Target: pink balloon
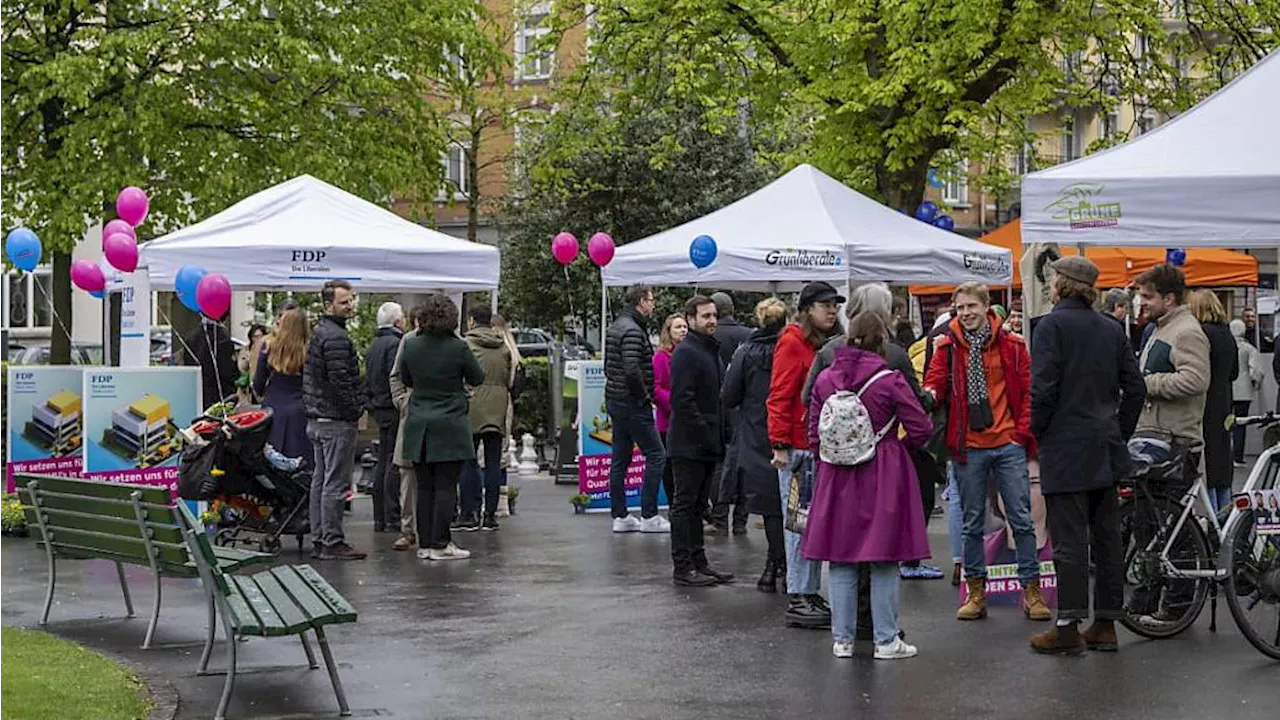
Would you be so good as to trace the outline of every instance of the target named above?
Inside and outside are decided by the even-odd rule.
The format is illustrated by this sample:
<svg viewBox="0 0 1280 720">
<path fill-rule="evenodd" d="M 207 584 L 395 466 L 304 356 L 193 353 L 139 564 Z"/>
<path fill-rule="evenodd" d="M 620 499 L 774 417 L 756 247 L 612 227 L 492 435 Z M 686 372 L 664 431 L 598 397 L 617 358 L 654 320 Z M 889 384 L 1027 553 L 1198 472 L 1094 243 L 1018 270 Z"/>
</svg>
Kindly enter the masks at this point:
<svg viewBox="0 0 1280 720">
<path fill-rule="evenodd" d="M 76 287 L 87 292 L 100 292 L 105 288 L 106 282 L 105 276 L 101 268 L 96 264 L 88 260 L 75 260 L 72 265 L 70 271 L 71 280 Z"/>
<path fill-rule="evenodd" d="M 196 293 L 197 304 L 205 315 L 214 319 L 218 319 L 225 315 L 231 304 L 231 286 L 228 279 L 220 273 L 209 273 L 202 278 L 197 286 Z"/>
<path fill-rule="evenodd" d="M 149 208 L 149 199 L 145 192 L 139 188 L 131 186 L 123 189 L 119 194 L 116 201 L 117 216 L 130 225 L 135 227 L 141 224 L 148 214 Z"/>
<path fill-rule="evenodd" d="M 106 223 L 103 229 L 102 235 L 104 239 L 113 234 L 122 233 L 132 238 L 136 241 L 137 238 L 135 229 L 125 221 L 120 219 L 115 219 Z"/>
<path fill-rule="evenodd" d="M 588 255 L 594 264 L 600 267 L 608 265 L 614 257 L 615 249 L 615 244 L 610 235 L 600 232 L 591 236 L 588 243 Z"/>
<path fill-rule="evenodd" d="M 579 251 L 579 246 L 577 238 L 571 233 L 567 232 L 561 232 L 554 237 L 551 246 L 552 253 L 556 260 L 563 265 L 567 265 L 573 262 Z"/>
<path fill-rule="evenodd" d="M 117 269 L 123 272 L 133 272 L 137 267 L 139 256 L 136 240 L 132 237 L 123 233 L 115 233 L 103 238 L 103 252 L 108 262 Z"/>
</svg>

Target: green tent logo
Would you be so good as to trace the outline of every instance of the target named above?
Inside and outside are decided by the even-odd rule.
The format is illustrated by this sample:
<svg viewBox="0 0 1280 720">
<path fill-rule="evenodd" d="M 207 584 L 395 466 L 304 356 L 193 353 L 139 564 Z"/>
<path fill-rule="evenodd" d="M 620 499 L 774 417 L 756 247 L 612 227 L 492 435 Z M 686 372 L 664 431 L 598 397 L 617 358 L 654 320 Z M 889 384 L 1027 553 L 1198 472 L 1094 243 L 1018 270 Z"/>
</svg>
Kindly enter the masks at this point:
<svg viewBox="0 0 1280 720">
<path fill-rule="evenodd" d="M 1106 202 L 1102 196 L 1105 190 L 1104 183 L 1082 182 L 1069 185 L 1061 189 L 1056 200 L 1043 208 L 1054 220 L 1065 221 L 1071 229 L 1082 229 L 1114 226 L 1118 225 L 1122 214 L 1120 202 Z"/>
</svg>

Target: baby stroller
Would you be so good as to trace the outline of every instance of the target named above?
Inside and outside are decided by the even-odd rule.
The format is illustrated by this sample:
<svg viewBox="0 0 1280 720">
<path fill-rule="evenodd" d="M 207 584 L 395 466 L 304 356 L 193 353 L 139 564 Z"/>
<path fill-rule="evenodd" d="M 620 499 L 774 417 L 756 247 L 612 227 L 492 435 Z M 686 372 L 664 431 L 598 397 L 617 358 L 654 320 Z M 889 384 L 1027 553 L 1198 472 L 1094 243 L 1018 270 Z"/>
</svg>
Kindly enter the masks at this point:
<svg viewBox="0 0 1280 720">
<path fill-rule="evenodd" d="M 179 494 L 183 499 L 207 501 L 218 516 L 218 530 L 214 537 L 215 545 L 256 544 L 262 552 L 275 553 L 280 550 L 282 534 L 294 535 L 301 551 L 304 537 L 309 531 L 307 513 L 311 475 L 298 459 L 287 458 L 266 444 L 273 416 L 270 408 L 248 407 L 224 416 L 205 414 L 185 431 L 188 441 L 183 450 L 179 470 Z"/>
</svg>

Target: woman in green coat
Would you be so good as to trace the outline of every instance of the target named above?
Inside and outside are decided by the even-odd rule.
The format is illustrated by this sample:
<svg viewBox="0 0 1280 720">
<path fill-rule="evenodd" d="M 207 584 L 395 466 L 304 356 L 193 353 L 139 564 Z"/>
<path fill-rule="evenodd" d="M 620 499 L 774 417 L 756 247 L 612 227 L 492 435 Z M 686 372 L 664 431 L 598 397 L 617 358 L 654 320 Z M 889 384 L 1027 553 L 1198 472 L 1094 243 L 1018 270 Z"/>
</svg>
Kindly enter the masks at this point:
<svg viewBox="0 0 1280 720">
<path fill-rule="evenodd" d="M 411 393 L 403 429 L 402 461 L 414 465 L 417 485 L 416 517 L 420 559 L 443 560 L 466 559 L 471 553 L 456 546 L 451 540 L 450 525 L 455 507 L 456 488 L 464 462 L 475 457 L 469 420 L 469 401 L 466 385 L 479 386 L 484 380 L 484 374 L 467 344 L 457 334 L 459 316 L 457 306 L 445 295 L 433 294 L 428 297 L 417 313 L 418 335 L 406 340 L 401 358 L 400 377 Z"/>
</svg>

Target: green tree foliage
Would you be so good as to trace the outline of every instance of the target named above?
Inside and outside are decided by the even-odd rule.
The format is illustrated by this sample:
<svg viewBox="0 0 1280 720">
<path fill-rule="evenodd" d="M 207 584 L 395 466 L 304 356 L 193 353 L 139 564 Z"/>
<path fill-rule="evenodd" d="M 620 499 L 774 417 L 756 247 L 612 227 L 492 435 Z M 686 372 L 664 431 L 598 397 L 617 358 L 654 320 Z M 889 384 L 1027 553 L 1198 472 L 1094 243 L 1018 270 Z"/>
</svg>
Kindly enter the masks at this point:
<svg viewBox="0 0 1280 720">
<path fill-rule="evenodd" d="M 1179 0 L 928 0 L 583 0 L 562 4 L 561 27 L 588 20 L 596 30 L 590 61 L 581 68 L 580 95 L 609 96 L 612 107 L 639 109 L 669 92 L 700 104 L 711 122 L 730 127 L 749 108 L 757 140 L 773 143 L 765 152 L 785 166 L 804 160 L 895 207 L 913 207 L 921 199 L 929 166 L 947 167 L 965 157 L 981 173 L 978 183 L 997 192 L 1017 181 L 1004 162 L 1034 140 L 1028 118 L 1071 108 L 1109 109 L 1127 98 L 1164 113 L 1181 110 L 1262 57 L 1275 43 L 1280 20 L 1280 0 L 1208 0 L 1192 3 Z"/>
<path fill-rule="evenodd" d="M 545 126 L 535 139 L 529 140 L 520 158 L 527 171 L 503 217 L 501 312 L 515 324 L 556 328 L 570 314 L 586 325 L 598 320 L 600 301 L 600 273 L 585 255 L 586 240 L 596 232 L 607 232 L 621 245 L 680 224 L 719 208 L 761 187 L 771 175 L 754 157 L 749 139 L 742 130 L 710 132 L 700 107 L 663 102 L 627 115 L 601 106 L 598 113 L 566 109 L 545 119 Z M 551 237 L 563 230 L 578 236 L 582 252 L 566 273 L 550 254 Z"/>
<path fill-rule="evenodd" d="M 110 203 L 119 188 L 134 183 L 152 195 L 152 213 L 141 232 L 151 237 L 211 214 L 252 193 L 297 174 L 310 173 L 371 200 L 386 204 L 392 195 L 423 196 L 439 188 L 442 133 L 422 83 L 441 72 L 447 48 L 475 29 L 469 1 L 426 3 L 409 0 L 343 0 L 321 3 L 305 0 L 19 1 L 3 3 L 3 207 L 6 229 L 23 222 L 38 233 L 54 263 L 54 309 L 70 324 L 69 252 L 93 222 L 110 216 Z M 54 360 L 67 360 L 67 338 L 54 332 Z"/>
</svg>

